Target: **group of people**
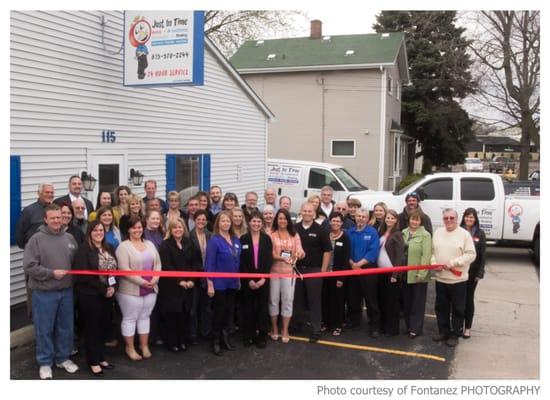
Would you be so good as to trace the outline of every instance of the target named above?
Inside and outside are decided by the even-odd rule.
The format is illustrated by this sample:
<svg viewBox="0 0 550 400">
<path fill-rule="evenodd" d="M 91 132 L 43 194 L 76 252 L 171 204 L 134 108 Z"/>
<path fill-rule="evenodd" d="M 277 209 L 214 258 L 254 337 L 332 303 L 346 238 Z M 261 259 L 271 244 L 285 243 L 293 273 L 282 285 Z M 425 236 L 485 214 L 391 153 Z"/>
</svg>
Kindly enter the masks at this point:
<svg viewBox="0 0 550 400">
<path fill-rule="evenodd" d="M 400 334 L 400 314 L 404 316 L 407 334 L 412 338 L 422 335 L 428 283 L 432 274 L 427 268 L 400 273 L 368 274 L 354 277 L 300 278 L 311 273 L 412 265 L 441 264 L 433 273 L 436 281 L 436 311 L 439 333 L 434 339 L 455 347 L 459 337 L 469 338 L 474 309 L 474 291 L 484 269 L 485 239 L 475 209 L 466 209 L 459 227 L 457 211 L 447 208 L 443 213 L 444 227 L 432 232 L 431 220 L 419 207 L 420 197 L 415 193 L 408 194 L 403 212 L 399 213 L 380 202 L 368 211 L 354 197 L 335 203 L 331 186 L 322 187 L 320 196 L 312 196 L 301 206 L 299 214 L 291 212 L 291 199 L 283 195 L 278 202 L 276 192 L 271 188 L 265 189 L 263 210 L 258 209 L 258 193 L 247 192 L 241 207 L 236 195 L 230 192 L 223 194 L 220 186 L 211 186 L 209 193 L 197 192 L 183 206 L 178 192 L 169 192 L 165 202 L 156 195 L 156 181 L 145 181 L 146 196 L 142 198 L 125 185 L 98 195 L 96 207 L 82 195 L 82 183 L 78 175 L 69 178 L 69 194 L 54 200 L 53 184 L 39 184 L 38 200 L 24 209 L 17 225 L 17 243 L 24 251 L 24 269 L 27 277 L 36 336 L 36 355 L 41 379 L 51 379 L 54 364 L 72 374 L 79 369 L 70 359 L 76 325 L 84 343 L 87 363 L 92 374 L 97 377 L 113 367 L 104 357 L 104 345 L 115 342 L 120 331 L 128 358 L 135 361 L 152 357 L 150 342 L 163 342 L 171 352 L 180 352 L 197 343 L 199 337 L 209 337 L 214 355 L 235 349 L 230 337 L 237 328 L 241 331 L 245 346 L 266 347 L 268 339 L 289 343 L 291 331 L 309 334 L 309 342 L 317 342 L 324 330 L 338 337 L 347 329 L 359 326 L 365 301 L 370 337 Z M 158 277 L 131 271 L 155 271 L 159 270 L 288 274 L 254 278 L 220 278 Z M 67 274 L 70 269 L 102 271 L 101 275 Z M 108 271 L 129 271 L 127 276 L 116 277 Z"/>
</svg>

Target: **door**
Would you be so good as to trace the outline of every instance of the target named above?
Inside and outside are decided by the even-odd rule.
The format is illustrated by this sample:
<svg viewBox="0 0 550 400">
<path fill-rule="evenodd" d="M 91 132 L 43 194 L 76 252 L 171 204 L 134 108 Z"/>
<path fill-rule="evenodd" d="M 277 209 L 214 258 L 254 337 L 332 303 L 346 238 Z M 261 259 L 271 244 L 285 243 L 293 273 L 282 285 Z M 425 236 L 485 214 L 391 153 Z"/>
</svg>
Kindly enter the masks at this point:
<svg viewBox="0 0 550 400">
<path fill-rule="evenodd" d="M 100 154 L 90 156 L 91 160 L 91 165 L 90 172 L 97 180 L 95 187 L 93 192 L 88 192 L 87 197 L 93 204 L 95 209 L 98 194 L 103 191 L 113 192 L 115 188 L 121 185 L 127 185 L 126 176 L 127 176 L 125 156 L 121 154 Z"/>
<path fill-rule="evenodd" d="M 453 178 L 449 177 L 435 178 L 424 183 L 418 189 L 423 191 L 425 195 L 425 199 L 420 204 L 423 211 L 430 216 L 432 222 L 433 230 L 439 227 L 443 226 L 442 215 L 442 211 L 446 208 L 452 208 L 456 209 L 454 200 L 456 191 L 454 187 Z"/>
</svg>

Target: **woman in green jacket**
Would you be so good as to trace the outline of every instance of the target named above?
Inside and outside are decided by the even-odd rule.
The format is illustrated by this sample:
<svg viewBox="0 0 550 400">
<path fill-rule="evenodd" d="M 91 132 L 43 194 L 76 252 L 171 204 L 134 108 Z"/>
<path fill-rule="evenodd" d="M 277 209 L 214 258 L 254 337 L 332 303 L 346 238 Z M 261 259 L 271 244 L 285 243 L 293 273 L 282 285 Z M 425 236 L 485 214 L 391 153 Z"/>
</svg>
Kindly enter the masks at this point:
<svg viewBox="0 0 550 400">
<path fill-rule="evenodd" d="M 409 337 L 412 339 L 423 333 L 423 329 L 427 290 L 427 286 L 430 279 L 430 270 L 412 270 L 407 272 L 407 278 L 403 287 L 403 300 L 405 320 Z M 417 211 L 413 211 L 408 217 L 409 226 L 402 231 L 405 244 L 407 265 L 429 265 L 432 253 L 432 241 L 430 233 L 422 226 L 421 214 Z"/>
</svg>

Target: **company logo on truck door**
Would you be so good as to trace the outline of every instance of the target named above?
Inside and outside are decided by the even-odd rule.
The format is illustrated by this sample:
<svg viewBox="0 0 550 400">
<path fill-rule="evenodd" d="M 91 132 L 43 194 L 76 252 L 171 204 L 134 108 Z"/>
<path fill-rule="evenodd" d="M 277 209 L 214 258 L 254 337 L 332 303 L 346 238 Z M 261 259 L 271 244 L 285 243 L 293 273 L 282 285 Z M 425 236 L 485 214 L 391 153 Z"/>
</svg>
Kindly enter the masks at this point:
<svg viewBox="0 0 550 400">
<path fill-rule="evenodd" d="M 301 168 L 297 168 L 288 166 L 270 165 L 268 171 L 268 184 L 293 185 L 298 185 Z"/>
<path fill-rule="evenodd" d="M 522 215 L 523 211 L 522 207 L 518 204 L 512 204 L 508 209 L 508 214 L 510 217 L 513 224 L 513 234 L 517 234 L 520 228 L 520 223 L 521 221 L 520 216 Z"/>
</svg>

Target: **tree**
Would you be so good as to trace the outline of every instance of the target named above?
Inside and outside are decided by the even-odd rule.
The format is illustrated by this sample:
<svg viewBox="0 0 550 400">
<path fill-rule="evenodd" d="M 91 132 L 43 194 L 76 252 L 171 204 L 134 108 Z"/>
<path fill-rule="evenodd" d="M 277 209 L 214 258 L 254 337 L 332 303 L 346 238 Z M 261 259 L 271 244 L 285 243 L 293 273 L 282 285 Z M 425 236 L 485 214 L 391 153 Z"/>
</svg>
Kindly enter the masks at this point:
<svg viewBox="0 0 550 400">
<path fill-rule="evenodd" d="M 470 42 L 462 36 L 466 29 L 455 26 L 456 12 L 452 11 L 383 11 L 377 17 L 377 22 L 373 27 L 377 32 L 404 31 L 406 35 L 406 43 L 411 82 L 403 88 L 402 103 L 402 125 L 406 134 L 418 140 L 422 150 L 416 156 L 423 156 L 423 173 L 431 172 L 432 165 L 463 163 L 466 145 L 473 137 L 471 130 L 472 122 L 457 100 L 464 98 L 475 91 L 475 86 L 470 73 L 471 60 L 467 52 Z"/>
<path fill-rule="evenodd" d="M 230 57 L 246 40 L 258 39 L 265 37 L 292 36 L 295 30 L 296 19 L 305 17 L 301 12 L 295 11 L 261 10 L 233 10 L 229 11 L 215 10 L 209 10 L 205 12 L 205 33 L 216 45 L 226 57 Z"/>
<path fill-rule="evenodd" d="M 479 29 L 471 33 L 480 39 L 473 41 L 469 48 L 474 52 L 477 69 L 477 79 L 479 83 L 479 92 L 474 98 L 480 105 L 492 110 L 492 116 L 484 119 L 499 122 L 509 126 L 521 126 L 519 179 L 527 179 L 531 139 L 539 147 L 540 140 L 540 11 L 485 11 L 476 13 L 474 19 Z"/>
</svg>

